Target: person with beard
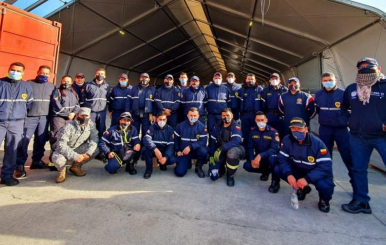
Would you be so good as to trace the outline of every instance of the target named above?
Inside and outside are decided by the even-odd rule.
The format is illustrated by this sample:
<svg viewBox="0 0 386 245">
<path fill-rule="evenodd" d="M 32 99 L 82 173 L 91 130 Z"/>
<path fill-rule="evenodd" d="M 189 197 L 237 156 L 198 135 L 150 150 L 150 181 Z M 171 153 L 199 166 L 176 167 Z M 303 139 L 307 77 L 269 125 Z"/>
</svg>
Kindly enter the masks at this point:
<svg viewBox="0 0 386 245">
<path fill-rule="evenodd" d="M 164 111 L 167 117 L 167 122 L 173 129 L 177 126 L 178 118 L 177 112 L 180 104 L 180 95 L 179 97 L 180 90 L 176 88 L 173 84 L 174 83 L 173 79 L 173 75 L 169 74 L 165 76 L 164 85 L 156 91 L 155 97 L 156 111 L 159 112 Z"/>
<path fill-rule="evenodd" d="M 245 150 L 242 144 L 242 133 L 240 125 L 234 120 L 231 108 L 224 108 L 221 114 L 222 121 L 214 126 L 210 140 L 210 156 L 209 175 L 211 180 L 215 181 L 226 173 L 227 173 L 227 186 L 232 187 L 235 185 L 234 176 L 239 166 L 239 162 L 245 156 Z"/>
<path fill-rule="evenodd" d="M 328 213 L 330 210 L 330 203 L 334 190 L 332 163 L 330 155 L 324 144 L 321 140 L 310 134 L 305 122 L 302 118 L 295 117 L 290 120 L 289 125 L 291 134 L 285 136 L 283 139 L 278 157 L 278 164 L 274 169 L 275 174 L 285 181 L 297 191 L 298 200 L 300 201 L 304 200 L 307 194 L 311 192 L 310 184 L 314 185 L 319 194 L 319 198 L 318 207 L 321 212 Z"/>
<path fill-rule="evenodd" d="M 147 131 L 151 123 L 154 122 L 153 114 L 155 110 L 154 98 L 155 94 L 155 88 L 150 86 L 150 79 L 149 74 L 143 72 L 140 76 L 140 81 L 138 85 L 134 86 L 130 91 L 128 95 L 128 101 L 126 99 L 125 110 L 131 113 L 134 121 L 133 125 L 139 132 L 141 129 L 141 135 L 143 139 L 143 137 Z"/>
<path fill-rule="evenodd" d="M 206 90 L 201 87 L 200 85 L 200 81 L 199 77 L 195 76 L 194 76 L 190 78 L 190 84 L 189 88 L 185 89 L 182 94 L 181 97 L 181 105 L 183 106 L 184 110 L 184 120 L 188 119 L 186 117 L 187 113 L 188 114 L 191 107 L 194 107 L 198 109 L 199 117 L 199 119 L 198 119 L 201 123 L 205 124 L 205 109 L 208 99 L 207 95 Z"/>
<path fill-rule="evenodd" d="M 24 121 L 27 114 L 27 110 L 33 100 L 33 92 L 30 84 L 22 80 L 25 69 L 25 65 L 19 62 L 13 62 L 9 67 L 7 76 L 0 79 L 0 111 L 3 113 L 0 113 L 0 145 L 5 139 L 4 148 L 4 152 L 3 165 L 1 169 L 1 181 L 0 183 L 9 186 L 13 186 L 19 184 L 19 181 L 13 177 L 16 168 L 17 152 L 18 145 L 22 137 L 23 133 Z"/>
<path fill-rule="evenodd" d="M 189 80 L 186 72 L 181 72 L 179 77 L 180 85 L 175 85 L 179 90 L 179 97 L 181 98 L 183 93 L 185 89 L 189 88 L 188 81 Z M 178 123 L 180 123 L 186 119 L 186 115 L 184 111 L 184 106 L 180 103 L 179 107 L 177 111 Z"/>
<path fill-rule="evenodd" d="M 120 167 L 124 164 L 126 165 L 125 171 L 132 175 L 138 174 L 134 166 L 137 162 L 139 158 L 139 153 L 141 148 L 138 133 L 135 127 L 132 126 L 133 118 L 129 112 L 123 112 L 117 120 L 119 124 L 109 128 L 103 135 L 99 143 L 99 148 L 100 152 L 104 155 L 107 160 L 107 164 L 105 166 L 105 170 L 111 174 L 115 174 Z"/>
<path fill-rule="evenodd" d="M 83 95 L 86 83 L 85 82 L 85 75 L 82 73 L 78 73 L 75 75 L 74 82 L 72 85 L 73 90 L 77 93 L 79 100 L 81 100 L 82 97 L 83 99 Z M 80 107 L 81 106 L 83 106 L 83 101 L 80 101 Z"/>
<path fill-rule="evenodd" d="M 106 75 L 106 70 L 102 68 L 98 68 L 96 72 L 95 77 L 91 82 L 86 83 L 84 90 L 84 94 L 82 96 L 81 102 L 83 102 L 82 107 L 86 107 L 91 109 L 91 120 L 94 122 L 99 133 L 99 137 L 103 137 L 102 136 L 106 129 L 106 122 L 107 108 L 108 100 L 110 96 L 110 88 L 109 84 L 105 81 Z"/>
<path fill-rule="evenodd" d="M 28 146 L 33 135 L 34 135 L 32 158 L 32 164 L 30 165 L 30 169 L 44 169 L 48 167 L 42 160 L 45 150 L 45 145 L 48 139 L 49 110 L 50 102 L 50 98 L 55 88 L 53 84 L 48 81 L 50 75 L 51 69 L 49 66 L 44 65 L 39 67 L 36 78 L 34 80 L 28 81 L 33 90 L 34 98 L 27 111 L 27 116 L 24 123 L 24 132 L 23 137 L 19 144 L 18 149 L 17 164 L 15 173 L 15 177 L 18 178 L 25 177 L 26 173 L 24 166 L 28 157 Z"/>
<path fill-rule="evenodd" d="M 284 86 L 281 82 L 280 75 L 277 73 L 271 73 L 269 81 L 269 85 L 263 89 L 262 94 L 261 92 L 262 109 L 266 116 L 268 120 L 270 126 L 271 126 L 277 130 L 281 139 L 283 138 L 284 124 L 283 117 L 281 113 L 278 108 L 279 98 L 283 93 L 288 92 L 288 88 Z"/>
<path fill-rule="evenodd" d="M 352 157 L 352 176 L 353 198 L 348 204 L 343 204 L 342 209 L 347 212 L 352 213 L 360 213 L 371 214 L 372 210 L 369 204 L 370 200 L 369 196 L 367 171 L 371 155 L 374 148 L 378 151 L 382 158 L 384 164 L 386 165 L 386 99 L 385 95 L 386 91 L 386 81 L 385 77 L 381 72 L 381 68 L 375 59 L 365 57 L 357 62 L 357 72 L 356 83 L 351 84 L 345 89 L 341 109 L 345 111 L 351 109 L 351 113 L 348 125 L 350 129 L 350 140 L 349 140 Z"/>
<path fill-rule="evenodd" d="M 240 101 L 238 97 L 239 95 L 239 91 L 241 88 L 242 87 L 241 84 L 237 84 L 235 75 L 233 72 L 229 72 L 227 75 L 226 80 L 227 78 L 227 83 L 225 84 L 228 89 L 230 93 L 230 97 L 229 108 L 231 108 L 234 120 L 237 121 L 240 119 L 240 114 L 239 107 Z"/>
<path fill-rule="evenodd" d="M 118 78 L 118 85 L 114 86 L 110 94 L 108 110 L 109 110 L 109 115 L 111 120 L 111 124 L 110 127 L 114 126 L 118 124 L 118 119 L 120 116 L 125 110 L 125 106 L 126 102 L 128 99 L 128 95 L 132 87 L 129 83 L 128 75 L 126 73 L 122 73 Z"/>
<path fill-rule="evenodd" d="M 57 141 L 53 146 L 52 162 L 54 163 L 58 171 L 58 175 L 56 179 L 57 184 L 65 181 L 66 177 L 66 165 L 67 161 L 73 161 L 72 165 L 69 170 L 72 173 L 76 176 L 81 177 L 85 176 L 86 172 L 81 169 L 82 165 L 95 155 L 99 153 L 98 146 L 99 139 L 97 130 L 94 123 L 90 119 L 91 110 L 83 106 L 76 115 L 75 120 L 73 120 L 62 128 L 58 133 Z"/>
<path fill-rule="evenodd" d="M 315 107 L 314 98 L 309 94 L 300 90 L 300 81 L 297 77 L 293 77 L 288 80 L 288 89 L 289 91 L 280 95 L 279 100 L 278 108 L 284 116 L 284 124 L 283 137 L 288 134 L 290 134 L 289 123 L 293 117 L 299 117 L 303 119 L 306 123 L 309 130 L 311 130 L 310 125 L 310 120 L 314 115 L 315 111 Z"/>
</svg>

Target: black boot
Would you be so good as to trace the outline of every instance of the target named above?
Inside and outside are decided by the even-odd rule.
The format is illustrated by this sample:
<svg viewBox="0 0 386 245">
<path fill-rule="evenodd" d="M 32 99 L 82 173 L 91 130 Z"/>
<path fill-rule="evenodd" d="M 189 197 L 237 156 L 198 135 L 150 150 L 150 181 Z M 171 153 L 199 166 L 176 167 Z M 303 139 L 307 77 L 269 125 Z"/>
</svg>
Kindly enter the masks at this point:
<svg viewBox="0 0 386 245">
<path fill-rule="evenodd" d="M 159 163 L 159 167 L 161 171 L 167 171 L 167 166 L 165 163 L 164 165 L 160 164 Z"/>
<path fill-rule="evenodd" d="M 203 170 L 202 169 L 202 165 L 198 164 L 196 164 L 195 170 L 195 174 L 196 172 L 199 178 L 205 178 L 205 174 Z"/>
<path fill-rule="evenodd" d="M 271 193 L 277 193 L 279 191 L 280 187 L 280 183 L 281 182 L 277 181 L 272 180 L 271 185 L 269 187 L 268 191 Z"/>
<path fill-rule="evenodd" d="M 40 160 L 41 161 L 36 161 L 32 162 L 31 166 L 30 164 L 30 169 L 46 169 L 47 167 L 47 166 L 44 162 Z"/>
<path fill-rule="evenodd" d="M 15 171 L 15 176 L 18 180 L 18 178 L 22 178 L 26 177 L 26 172 L 24 166 L 25 165 L 17 165 Z"/>
<path fill-rule="evenodd" d="M 148 168 L 145 170 L 144 177 L 144 179 L 149 179 L 150 178 L 152 173 L 152 169 Z"/>
<path fill-rule="evenodd" d="M 234 175 L 227 174 L 227 186 L 232 187 L 235 185 L 234 176 Z"/>
<path fill-rule="evenodd" d="M 135 170 L 134 165 L 136 163 L 132 162 L 128 162 L 130 163 L 126 163 L 126 166 L 125 171 L 129 173 L 131 175 L 136 175 L 137 173 L 136 168 Z"/>
<path fill-rule="evenodd" d="M 310 193 L 312 189 L 311 188 L 308 184 L 307 186 L 306 186 L 302 189 L 299 188 L 297 192 L 298 199 L 299 201 L 303 201 L 305 199 L 306 195 Z"/>
<path fill-rule="evenodd" d="M 342 206 L 341 206 L 344 211 L 355 214 L 360 213 L 371 214 L 372 212 L 370 205 L 367 203 L 361 202 L 354 199 L 349 203 L 347 204 L 342 204 Z"/>
</svg>

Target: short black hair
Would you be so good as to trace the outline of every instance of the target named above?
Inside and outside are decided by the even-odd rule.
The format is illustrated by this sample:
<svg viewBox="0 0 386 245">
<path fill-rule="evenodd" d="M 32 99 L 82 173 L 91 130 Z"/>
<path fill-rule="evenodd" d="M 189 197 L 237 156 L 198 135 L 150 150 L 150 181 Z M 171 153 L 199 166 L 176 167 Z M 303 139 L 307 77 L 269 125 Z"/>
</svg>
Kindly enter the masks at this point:
<svg viewBox="0 0 386 245">
<path fill-rule="evenodd" d="M 51 70 L 50 66 L 44 65 L 43 65 L 39 67 L 38 71 L 42 70 L 43 69 L 48 69 L 50 72 Z"/>
<path fill-rule="evenodd" d="M 262 115 L 266 117 L 266 115 L 263 111 L 259 111 L 255 113 L 255 118 L 257 116 L 261 116 Z"/>
<path fill-rule="evenodd" d="M 225 108 L 221 111 L 224 112 L 229 112 L 233 114 L 231 108 Z"/>
<path fill-rule="evenodd" d="M 165 112 L 163 111 L 159 111 L 161 112 L 158 112 L 156 116 L 157 118 L 161 116 L 167 116 Z"/>
<path fill-rule="evenodd" d="M 25 65 L 23 63 L 19 62 L 12 62 L 14 63 L 10 64 L 9 68 L 11 68 L 13 66 L 19 66 L 23 68 L 23 72 L 25 69 Z"/>
</svg>

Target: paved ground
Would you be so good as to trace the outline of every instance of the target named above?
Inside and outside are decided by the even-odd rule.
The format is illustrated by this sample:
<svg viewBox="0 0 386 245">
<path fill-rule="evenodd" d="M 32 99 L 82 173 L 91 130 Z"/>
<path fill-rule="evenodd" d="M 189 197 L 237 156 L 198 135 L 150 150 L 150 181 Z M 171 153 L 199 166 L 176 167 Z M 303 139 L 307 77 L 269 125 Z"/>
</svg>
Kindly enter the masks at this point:
<svg viewBox="0 0 386 245">
<path fill-rule="evenodd" d="M 318 196 L 315 188 L 300 205 L 299 210 L 293 210 L 290 205 L 291 188 L 284 182 L 278 194 L 272 194 L 267 191 L 270 182 L 261 182 L 259 178 L 260 174 L 250 174 L 240 168 L 236 178 L 236 186 L 232 188 L 227 187 L 223 178 L 214 183 L 209 178 L 199 179 L 191 169 L 185 178 L 174 177 L 171 166 L 165 173 L 156 168 L 150 180 L 143 179 L 144 163 L 140 162 L 138 168 L 138 175 L 132 177 L 122 170 L 116 175 L 109 175 L 103 168 L 103 163 L 94 160 L 83 167 L 87 172 L 86 176 L 81 178 L 68 174 L 67 180 L 61 184 L 54 183 L 57 173 L 46 170 L 28 170 L 28 176 L 17 187 L 0 187 L 0 244 L 166 244 L 211 244 L 215 245 L 250 244 L 386 244 L 386 176 L 377 170 L 369 169 L 372 215 L 359 214 L 355 215 L 344 213 L 339 206 L 351 200 L 351 190 L 345 168 L 336 151 L 334 166 L 336 186 L 330 214 L 320 213 L 317 207 Z"/>
</svg>

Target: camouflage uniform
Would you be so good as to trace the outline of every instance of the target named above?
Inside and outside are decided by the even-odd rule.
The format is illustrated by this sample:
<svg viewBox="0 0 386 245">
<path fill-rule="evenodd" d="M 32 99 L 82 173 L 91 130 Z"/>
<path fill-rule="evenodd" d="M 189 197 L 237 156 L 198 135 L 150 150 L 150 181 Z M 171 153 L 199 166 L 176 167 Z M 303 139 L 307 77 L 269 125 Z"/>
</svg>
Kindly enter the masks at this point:
<svg viewBox="0 0 386 245">
<path fill-rule="evenodd" d="M 94 123 L 90 120 L 84 127 L 84 129 L 80 126 L 78 120 L 73 120 L 72 122 L 64 126 L 59 132 L 58 138 L 57 142 L 53 145 L 54 151 L 52 156 L 52 160 L 56 167 L 59 171 L 63 170 L 68 160 L 72 160 L 74 161 L 82 154 L 87 154 L 91 156 L 90 159 L 99 153 L 98 146 L 99 139 L 97 130 Z"/>
</svg>

